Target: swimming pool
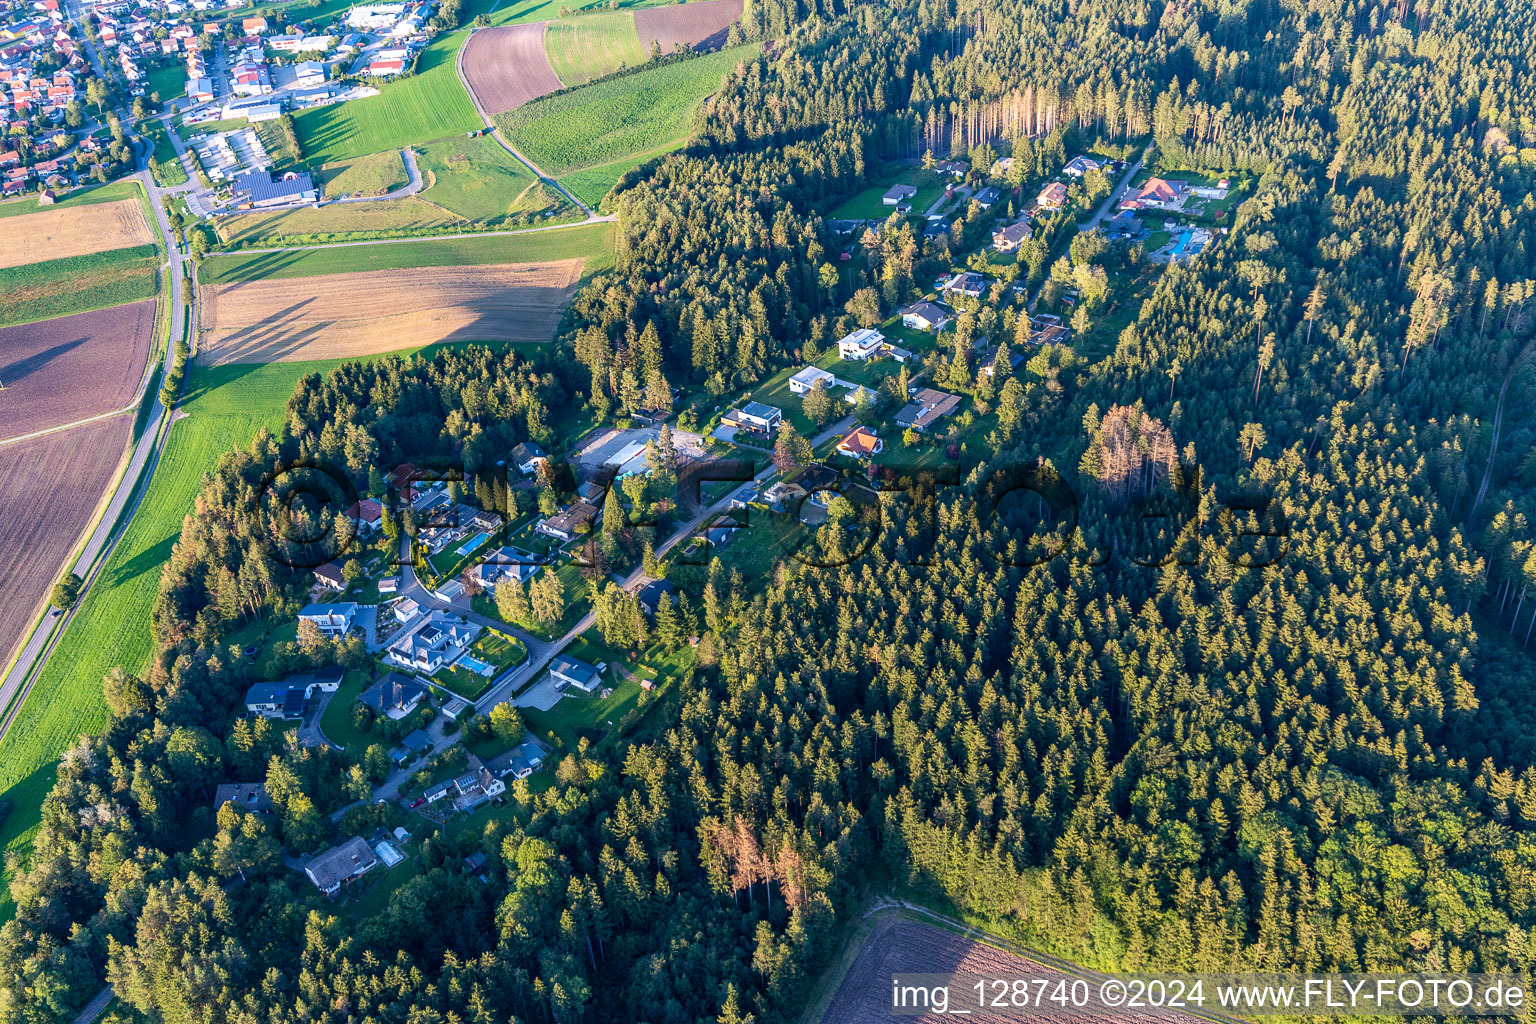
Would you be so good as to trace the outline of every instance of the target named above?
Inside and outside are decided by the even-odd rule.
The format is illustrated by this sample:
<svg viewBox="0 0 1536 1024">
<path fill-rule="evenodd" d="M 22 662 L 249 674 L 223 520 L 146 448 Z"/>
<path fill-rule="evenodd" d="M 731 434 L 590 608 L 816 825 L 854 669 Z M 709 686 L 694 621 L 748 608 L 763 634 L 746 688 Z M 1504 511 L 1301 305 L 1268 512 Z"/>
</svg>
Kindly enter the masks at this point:
<svg viewBox="0 0 1536 1024">
<path fill-rule="evenodd" d="M 489 537 L 487 533 L 481 532 L 468 540 L 458 549 L 456 553 L 461 556 L 471 554 L 485 544 Z"/>
<path fill-rule="evenodd" d="M 459 659 L 458 665 L 469 671 L 488 677 L 494 674 L 495 666 L 473 656 L 466 654 Z"/>
<path fill-rule="evenodd" d="M 1175 246 L 1172 252 L 1172 256 L 1176 258 L 1183 255 L 1185 249 L 1188 245 L 1192 237 L 1192 231 L 1186 230 L 1181 233 Z"/>
</svg>

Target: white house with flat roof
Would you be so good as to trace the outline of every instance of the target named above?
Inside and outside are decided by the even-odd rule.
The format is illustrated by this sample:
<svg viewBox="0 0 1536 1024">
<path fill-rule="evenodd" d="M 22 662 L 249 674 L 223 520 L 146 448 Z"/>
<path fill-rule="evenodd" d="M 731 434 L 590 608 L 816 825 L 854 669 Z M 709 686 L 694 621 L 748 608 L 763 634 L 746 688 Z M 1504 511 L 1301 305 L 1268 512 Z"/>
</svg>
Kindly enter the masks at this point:
<svg viewBox="0 0 1536 1024">
<path fill-rule="evenodd" d="M 861 328 L 840 339 L 838 344 L 840 358 L 845 360 L 864 361 L 877 357 L 882 353 L 885 342 L 884 335 L 874 328 Z"/>
<path fill-rule="evenodd" d="M 838 379 L 829 371 L 813 366 L 806 366 L 789 378 L 789 386 L 792 393 L 799 395 L 806 394 L 814 388 L 818 382 L 829 388 L 838 383 Z"/>
</svg>

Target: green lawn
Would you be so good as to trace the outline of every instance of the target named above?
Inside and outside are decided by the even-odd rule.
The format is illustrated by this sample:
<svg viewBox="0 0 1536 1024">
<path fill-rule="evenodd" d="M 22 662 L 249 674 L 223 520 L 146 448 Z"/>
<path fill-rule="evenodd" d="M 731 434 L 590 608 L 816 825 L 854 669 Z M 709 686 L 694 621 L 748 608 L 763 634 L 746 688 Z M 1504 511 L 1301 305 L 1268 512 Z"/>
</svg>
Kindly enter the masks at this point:
<svg viewBox="0 0 1536 1024">
<path fill-rule="evenodd" d="M 359 695 L 374 681 L 374 673 L 366 670 L 354 670 L 348 672 L 342 684 L 330 699 L 321 718 L 320 728 L 327 739 L 342 746 L 350 757 L 359 758 L 367 747 L 375 743 L 382 743 L 387 747 L 392 745 L 374 732 L 356 729 L 353 717 Z"/>
<path fill-rule="evenodd" d="M 443 140 L 417 148 L 418 167 L 429 186 L 421 193 L 421 197 L 470 221 L 497 225 L 514 214 L 532 210 L 529 205 L 540 201 L 543 188 L 530 192 L 537 184 L 532 174 L 494 139 L 488 136 L 462 137 Z"/>
<path fill-rule="evenodd" d="M 343 195 L 382 195 L 407 184 L 406 162 L 399 157 L 399 150 L 387 148 L 384 152 L 323 165 L 319 171 L 319 183 L 323 184 L 327 198 L 343 197 Z"/>
<path fill-rule="evenodd" d="M 519 708 L 531 733 L 552 746 L 553 752 L 546 762 L 553 764 L 565 753 L 574 752 L 584 735 L 593 743 L 611 744 L 620 740 L 627 716 L 654 700 L 654 695 L 685 672 L 695 657 L 693 650 L 685 646 L 672 652 L 653 646 L 636 660 L 603 644 L 597 631 L 593 629 L 574 640 L 565 650 L 566 654 L 595 665 L 606 662 L 608 666 L 604 685 L 614 691 L 606 698 L 571 690 L 549 711 Z M 648 696 L 641 684 L 641 678 L 656 682 L 656 689 Z"/>
<path fill-rule="evenodd" d="M 544 37 L 545 52 L 552 68 L 566 87 L 581 85 L 625 67 L 636 67 L 646 62 L 648 55 L 642 48 L 639 40 L 633 11 L 620 10 L 552 21 L 546 26 Z"/>
<path fill-rule="evenodd" d="M 0 832 L 0 842 L 8 849 L 24 848 L 39 819 L 40 803 L 54 781 L 54 763 L 82 732 L 98 731 L 107 721 L 100 680 L 114 665 L 144 672 L 154 649 L 149 615 L 158 590 L 160 574 L 204 477 L 225 451 L 249 443 L 260 428 L 278 429 L 296 382 L 306 373 L 327 370 L 340 361 L 321 363 L 281 363 L 264 366 L 237 365 L 206 368 L 192 364 L 186 386 L 185 417 L 172 426 L 167 448 L 141 505 L 26 700 L 24 711 L 0 741 L 0 789 L 16 806 Z M 0 904 L 0 912 L 9 913 L 8 901 Z"/>
<path fill-rule="evenodd" d="M 32 322 L 153 298 L 157 288 L 158 269 L 162 261 L 156 244 L 138 246 L 0 269 L 0 327 Z M 36 210 L 34 201 L 26 212 Z"/>
<path fill-rule="evenodd" d="M 439 671 L 434 677 L 437 682 L 459 696 L 472 700 L 478 698 L 508 668 L 527 660 L 527 648 L 517 639 L 500 631 L 486 630 L 470 647 L 469 654 L 495 666 L 495 672 L 488 677 L 454 666 Z"/>
<path fill-rule="evenodd" d="M 186 70 L 182 64 L 174 64 L 150 70 L 147 76 L 147 92 L 152 96 L 157 93 L 162 104 L 181 98 L 185 95 Z"/>
<path fill-rule="evenodd" d="M 836 219 L 862 220 L 883 219 L 895 212 L 895 206 L 883 204 L 883 194 L 896 184 L 907 184 L 919 188 L 916 196 L 911 199 L 914 215 L 922 215 L 943 192 L 942 186 L 931 183 L 932 175 L 918 168 L 911 168 L 879 184 L 874 185 L 858 193 L 834 209 L 830 216 Z"/>
<path fill-rule="evenodd" d="M 401 199 L 305 206 L 292 209 L 254 212 L 217 218 L 217 227 L 221 238 L 227 245 L 245 246 L 318 244 L 457 232 L 469 227 L 464 221 L 440 207 L 413 195 Z"/>
<path fill-rule="evenodd" d="M 381 95 L 299 111 L 293 117 L 307 160 L 324 165 L 427 142 L 481 128 L 482 123 L 456 74 L 455 55 L 469 34 L 467 29 L 439 36 L 418 58 L 416 75 L 382 86 Z"/>
<path fill-rule="evenodd" d="M 296 251 L 258 252 L 215 256 L 204 261 L 198 277 L 204 285 L 259 279 L 282 279 L 367 270 L 528 262 L 581 257 L 588 259 L 588 273 L 612 259 L 614 226 L 608 222 L 546 231 L 453 239 L 426 239 L 396 244 L 352 245 Z"/>
<path fill-rule="evenodd" d="M 531 620 L 512 623 L 545 640 L 558 639 L 571 629 L 590 609 L 590 601 L 588 583 L 582 576 L 580 567 L 571 561 L 567 561 L 554 570 L 562 582 L 565 599 L 565 613 L 559 621 L 548 629 Z M 487 597 L 481 596 L 474 600 L 475 611 L 505 621 L 499 613 L 494 602 Z M 547 567 L 542 572 L 550 572 L 551 568 Z"/>
<path fill-rule="evenodd" d="M 705 97 L 717 91 L 724 76 L 740 62 L 755 57 L 759 46 L 753 44 L 647 69 L 546 98 L 495 117 L 497 125 L 533 162 L 557 177 L 606 165 L 607 172 L 582 176 L 582 188 L 589 196 L 606 180 L 610 188 L 623 172 L 624 163 L 644 154 L 678 146 L 690 135 L 696 110 Z"/>
<path fill-rule="evenodd" d="M 145 195 L 135 179 L 125 179 L 102 185 L 82 188 L 57 201 L 52 208 L 56 210 L 61 208 L 119 201 L 123 199 L 142 199 Z M 39 212 L 41 208 L 38 203 L 37 196 L 33 194 L 0 202 L 0 219 Z"/>
<path fill-rule="evenodd" d="M 148 118 L 140 123 L 143 133 L 152 143 L 154 148 L 155 176 L 156 183 L 164 187 L 179 185 L 186 182 L 188 176 L 177 154 L 174 146 L 163 124 L 158 119 Z"/>
</svg>

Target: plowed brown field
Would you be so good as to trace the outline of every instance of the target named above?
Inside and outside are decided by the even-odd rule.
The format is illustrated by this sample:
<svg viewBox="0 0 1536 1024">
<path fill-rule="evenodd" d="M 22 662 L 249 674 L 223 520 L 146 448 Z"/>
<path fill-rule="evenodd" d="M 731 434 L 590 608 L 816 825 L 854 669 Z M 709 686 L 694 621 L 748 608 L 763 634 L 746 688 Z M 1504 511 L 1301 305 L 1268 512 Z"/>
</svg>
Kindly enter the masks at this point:
<svg viewBox="0 0 1536 1024">
<path fill-rule="evenodd" d="M 10 267 L 146 244 L 153 241 L 140 204 L 136 200 L 126 199 L 113 202 L 72 206 L 19 215 L 5 220 L 5 230 L 0 233 L 0 268 Z"/>
<path fill-rule="evenodd" d="M 1010 979 L 1049 979 L 1050 992 L 1061 979 L 1070 985 L 1074 977 L 1036 962 L 925 923 L 897 919 L 881 924 L 868 938 L 823 1017 L 822 1024 L 935 1024 L 959 1018 L 975 1024 L 1020 1024 L 1024 1022 L 1067 1024 L 1087 1020 L 1108 1024 L 1199 1024 L 1197 1017 L 1173 1012 L 1153 1014 L 1109 1009 L 1100 1005 L 1088 1012 L 1070 1007 L 1009 1009 L 1006 1014 L 978 1007 L 973 977 L 950 987 L 948 1015 L 897 1013 L 893 1006 L 893 974 L 957 974 Z M 955 1016 L 956 1010 L 970 1010 L 963 1018 Z M 1090 995 L 1096 990 L 1096 982 L 1087 984 Z M 996 989 L 984 989 L 995 997 Z"/>
<path fill-rule="evenodd" d="M 64 560 L 86 527 L 120 461 L 134 420 L 126 414 L 45 437 L 0 448 L 0 524 L 0 596 L 0 668 L 7 664 L 61 572 Z"/>
<path fill-rule="evenodd" d="M 725 44 L 730 26 L 741 18 L 744 8 L 744 0 L 704 0 L 704 2 L 642 9 L 635 13 L 636 27 L 642 50 L 649 55 L 653 41 L 658 42 L 663 53 L 670 53 L 677 44 L 690 44 L 699 49 L 718 49 Z"/>
<path fill-rule="evenodd" d="M 581 272 L 582 259 L 545 263 L 386 270 L 216 285 L 202 290 L 202 324 L 205 335 L 199 358 L 208 363 L 256 363 L 357 357 L 447 341 L 550 341 Z"/>
<path fill-rule="evenodd" d="M 123 407 L 132 399 L 141 380 L 153 341 L 156 301 L 149 300 L 0 330 L 0 440 L 83 419 Z"/>
<path fill-rule="evenodd" d="M 464 49 L 462 59 L 466 79 L 477 101 L 487 115 L 501 113 L 562 88 L 562 83 L 550 65 L 544 46 L 545 22 L 488 28 L 474 32 Z"/>
</svg>

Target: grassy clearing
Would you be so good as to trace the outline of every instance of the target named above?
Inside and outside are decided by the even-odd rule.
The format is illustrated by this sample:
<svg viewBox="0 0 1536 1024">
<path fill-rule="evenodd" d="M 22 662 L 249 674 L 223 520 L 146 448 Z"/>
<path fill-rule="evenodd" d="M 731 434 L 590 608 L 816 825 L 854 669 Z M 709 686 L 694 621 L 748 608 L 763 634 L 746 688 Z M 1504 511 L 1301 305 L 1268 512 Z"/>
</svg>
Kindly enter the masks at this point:
<svg viewBox="0 0 1536 1024">
<path fill-rule="evenodd" d="M 756 54 L 758 47 L 754 44 L 652 68 L 542 99 L 495 117 L 496 122 L 511 140 L 536 163 L 555 176 L 633 158 L 673 140 L 684 140 L 691 130 L 694 114 L 701 102 L 719 87 L 722 77 L 739 62 Z"/>
<path fill-rule="evenodd" d="M 41 801 L 53 784 L 55 762 L 82 732 L 98 731 L 108 719 L 101 694 L 101 677 L 115 665 L 143 672 L 154 650 L 149 616 L 158 588 L 161 567 L 169 556 L 204 475 L 228 449 L 249 443 L 261 427 L 277 428 L 295 384 L 304 373 L 328 369 L 336 363 L 284 363 L 265 366 L 227 366 L 208 369 L 192 367 L 184 402 L 185 418 L 173 425 L 167 447 L 142 503 L 27 698 L 25 709 L 0 742 L 0 790 L 14 801 L 15 809 L 0 831 L 0 843 L 7 849 L 24 848 L 38 822 Z M 8 904 L 0 903 L 0 914 L 9 912 Z"/>
<path fill-rule="evenodd" d="M 375 196 L 382 195 L 407 184 L 409 179 L 399 150 L 388 151 L 322 166 L 317 173 L 327 199 L 345 196 Z"/>
<path fill-rule="evenodd" d="M 654 149 L 607 163 L 582 169 L 560 177 L 560 183 L 589 205 L 596 206 L 625 174 L 647 162 L 679 148 L 686 139 L 679 138 L 664 143 Z"/>
<path fill-rule="evenodd" d="M 931 183 L 932 175 L 919 169 L 914 168 L 899 176 L 864 190 L 838 206 L 831 214 L 833 218 L 854 220 L 883 219 L 895 212 L 895 207 L 885 205 L 882 197 L 891 186 L 899 183 L 911 185 L 918 188 L 917 195 L 910 200 L 914 214 L 924 214 L 943 193 L 943 186 Z"/>
<path fill-rule="evenodd" d="M 155 244 L 139 246 L 15 267 L 0 269 L 0 327 L 32 322 L 138 301 L 155 296 L 160 255 Z"/>
<path fill-rule="evenodd" d="M 158 94 L 159 101 L 163 104 L 184 97 L 186 77 L 185 66 L 174 63 L 167 66 L 153 69 L 148 72 L 147 79 L 148 93 L 152 96 Z"/>
<path fill-rule="evenodd" d="M 467 29 L 439 36 L 418 58 L 416 74 L 404 80 L 384 85 L 378 96 L 299 111 L 293 117 L 306 158 L 321 165 L 349 160 L 391 149 L 397 149 L 475 130 L 483 125 L 458 78 L 454 56 L 467 37 Z"/>
<path fill-rule="evenodd" d="M 218 256 L 205 261 L 198 275 L 204 285 L 261 279 L 281 279 L 382 269 L 534 262 L 582 257 L 588 260 L 587 273 L 611 260 L 614 227 L 610 222 L 545 231 L 451 239 L 428 239 L 386 244 L 338 246 L 327 248 Z"/>
<path fill-rule="evenodd" d="M 361 694 L 374 680 L 374 672 L 354 670 L 348 672 L 342 684 L 328 702 L 320 720 L 320 728 L 327 739 L 342 746 L 350 756 L 360 757 L 370 745 L 378 742 L 391 747 L 378 733 L 358 729 L 354 723 L 354 716 L 358 698 Z"/>
<path fill-rule="evenodd" d="M 165 127 L 158 119 L 150 118 L 140 123 L 144 134 L 152 143 L 154 150 L 153 155 L 155 163 L 154 175 L 156 183 L 164 188 L 182 184 L 187 181 L 187 174 Z"/>
<path fill-rule="evenodd" d="M 552 68 L 563 84 L 569 87 L 581 85 L 625 67 L 638 67 L 648 59 L 639 41 L 633 11 L 612 11 L 549 22 L 544 32 L 544 48 Z"/>
<path fill-rule="evenodd" d="M 497 225 L 519 210 L 525 193 L 536 183 L 532 175 L 494 139 L 488 136 L 448 139 L 421 147 L 417 157 L 419 169 L 428 183 L 424 198 L 470 221 Z"/>
</svg>

